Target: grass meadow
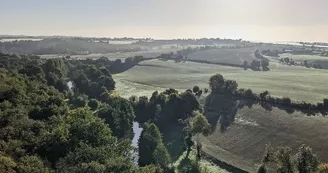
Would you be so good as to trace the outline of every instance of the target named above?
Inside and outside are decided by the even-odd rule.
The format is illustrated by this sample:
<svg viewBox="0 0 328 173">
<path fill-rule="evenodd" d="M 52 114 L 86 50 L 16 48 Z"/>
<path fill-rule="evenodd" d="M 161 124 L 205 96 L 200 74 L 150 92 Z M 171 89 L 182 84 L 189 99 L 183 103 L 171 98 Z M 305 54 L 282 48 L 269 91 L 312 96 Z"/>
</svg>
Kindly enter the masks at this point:
<svg viewBox="0 0 328 173">
<path fill-rule="evenodd" d="M 239 88 L 249 88 L 258 93 L 268 90 L 273 96 L 284 97 L 289 97 L 296 101 L 303 101 L 315 103 L 320 102 L 328 93 L 327 82 L 328 84 L 328 71 L 321 69 L 313 69 L 297 66 L 289 66 L 274 62 L 270 62 L 270 71 L 264 72 L 259 71 L 245 70 L 241 68 L 189 62 L 184 62 L 176 63 L 172 61 L 148 60 L 150 61 L 144 61 L 132 68 L 122 73 L 114 75 L 114 80 L 118 82 L 118 85 L 125 85 L 125 87 L 117 87 L 118 91 L 126 96 L 129 96 L 141 91 L 145 94 L 147 93 L 151 93 L 155 90 L 163 90 L 167 88 L 173 88 L 181 90 L 189 89 L 196 85 L 200 86 L 202 88 L 208 87 L 208 81 L 211 76 L 217 73 L 222 74 L 227 79 L 236 80 L 239 85 Z"/>
</svg>

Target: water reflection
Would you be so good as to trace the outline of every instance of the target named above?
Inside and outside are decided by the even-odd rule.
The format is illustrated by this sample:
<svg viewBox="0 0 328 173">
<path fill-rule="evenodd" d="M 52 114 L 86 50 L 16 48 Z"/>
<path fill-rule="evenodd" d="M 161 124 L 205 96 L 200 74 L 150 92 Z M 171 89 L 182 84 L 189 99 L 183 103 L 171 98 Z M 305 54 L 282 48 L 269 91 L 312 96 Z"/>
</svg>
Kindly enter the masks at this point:
<svg viewBox="0 0 328 173">
<path fill-rule="evenodd" d="M 71 88 L 72 90 L 73 84 L 73 82 L 72 81 L 68 81 L 67 84 L 70 90 Z"/>
<path fill-rule="evenodd" d="M 138 122 L 133 122 L 133 132 L 134 134 L 132 142 L 132 146 L 136 147 L 136 149 L 133 153 L 134 162 L 137 164 L 138 164 L 138 157 L 139 159 L 138 152 L 138 141 L 140 137 L 141 133 L 143 129 L 140 127 Z"/>
</svg>

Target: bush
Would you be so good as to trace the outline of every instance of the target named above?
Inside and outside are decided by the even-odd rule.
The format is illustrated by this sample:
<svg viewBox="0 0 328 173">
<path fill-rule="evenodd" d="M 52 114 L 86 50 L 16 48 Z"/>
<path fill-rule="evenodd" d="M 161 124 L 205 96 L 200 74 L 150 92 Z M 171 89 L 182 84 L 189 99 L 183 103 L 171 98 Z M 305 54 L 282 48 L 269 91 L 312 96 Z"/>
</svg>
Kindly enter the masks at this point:
<svg viewBox="0 0 328 173">
<path fill-rule="evenodd" d="M 92 99 L 88 102 L 88 106 L 93 110 L 96 110 L 97 109 L 99 104 L 97 100 L 96 99 Z"/>
</svg>

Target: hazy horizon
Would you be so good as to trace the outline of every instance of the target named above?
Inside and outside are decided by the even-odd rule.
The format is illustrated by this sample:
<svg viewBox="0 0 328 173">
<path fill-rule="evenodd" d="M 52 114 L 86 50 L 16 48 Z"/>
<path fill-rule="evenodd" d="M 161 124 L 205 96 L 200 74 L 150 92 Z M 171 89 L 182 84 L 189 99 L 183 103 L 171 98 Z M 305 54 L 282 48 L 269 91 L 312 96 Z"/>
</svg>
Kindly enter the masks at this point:
<svg viewBox="0 0 328 173">
<path fill-rule="evenodd" d="M 328 1 L 322 0 L 315 0 L 311 1 L 303 0 L 292 0 L 288 1 L 280 0 L 251 0 L 247 1 L 239 0 L 206 0 L 202 1 L 194 0 L 181 0 L 177 1 L 169 0 L 163 1 L 139 0 L 109 0 L 111 1 L 99 0 L 90 1 L 84 0 L 72 0 L 68 2 L 63 0 L 55 1 L 51 1 L 33 0 L 29 1 L 17 0 L 0 0 L 0 21 L 3 25 L 0 29 L 0 35 L 43 35 L 48 36 L 52 35 L 98 37 L 133 37 L 142 38 L 149 37 L 157 39 L 188 38 L 217 38 L 217 37 L 249 40 L 254 41 L 268 41 L 272 42 L 281 41 L 311 41 L 328 42 L 328 13 L 325 12 L 328 5 Z"/>
</svg>

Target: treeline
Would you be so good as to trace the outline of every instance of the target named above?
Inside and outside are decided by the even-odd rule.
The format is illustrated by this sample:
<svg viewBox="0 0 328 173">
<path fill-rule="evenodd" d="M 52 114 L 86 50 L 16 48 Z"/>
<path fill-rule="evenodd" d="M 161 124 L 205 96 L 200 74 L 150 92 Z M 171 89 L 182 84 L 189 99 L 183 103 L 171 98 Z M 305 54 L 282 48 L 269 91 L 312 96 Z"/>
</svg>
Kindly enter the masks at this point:
<svg viewBox="0 0 328 173">
<path fill-rule="evenodd" d="M 244 101 L 243 104 L 250 107 L 254 104 L 259 104 L 267 110 L 272 110 L 272 107 L 276 107 L 280 109 L 284 110 L 288 113 L 292 113 L 296 111 L 299 111 L 305 114 L 310 115 L 314 115 L 318 114 L 327 115 L 328 111 L 328 99 L 323 99 L 322 103 L 313 104 L 304 102 L 293 102 L 290 98 L 286 97 L 282 98 L 274 97 L 270 96 L 269 92 L 265 91 L 259 94 L 253 93 L 252 89 L 238 89 L 238 82 L 231 80 L 225 80 L 222 75 L 216 74 L 210 78 L 210 86 L 212 94 L 220 94 L 232 96 Z"/>
<path fill-rule="evenodd" d="M 268 71 L 270 70 L 268 66 L 269 66 L 269 60 L 261 54 L 259 50 L 256 50 L 254 54 L 255 58 L 260 59 L 260 61 L 257 61 L 253 60 L 250 66 L 251 66 L 251 69 L 255 71 Z"/>
<path fill-rule="evenodd" d="M 183 46 L 188 45 L 217 45 L 222 44 L 241 45 L 246 45 L 250 44 L 250 42 L 239 39 L 233 40 L 235 39 L 230 39 L 212 38 L 203 38 L 199 39 L 181 39 L 163 40 L 150 40 L 152 41 L 146 40 L 140 40 L 137 42 L 132 44 L 144 45 L 148 46 L 153 45 L 153 46 L 166 45 L 174 45 L 174 44 Z"/>
<path fill-rule="evenodd" d="M 83 55 L 95 53 L 106 53 L 127 52 L 131 52 L 140 51 L 144 49 L 137 45 L 127 44 L 122 45 L 118 44 L 114 45 L 115 44 L 109 44 L 106 42 L 90 42 L 86 40 L 82 39 L 59 37 L 54 37 L 52 38 L 46 38 L 42 40 L 38 41 L 25 40 L 9 42 L 0 42 L 0 52 L 7 53 L 30 54 L 42 55 L 45 54 L 60 54 L 79 55 Z"/>
<path fill-rule="evenodd" d="M 304 61 L 299 63 L 295 62 L 292 58 L 287 57 L 281 58 L 280 57 L 280 62 L 288 65 L 295 65 L 304 66 L 308 68 L 312 68 L 321 69 L 326 68 L 320 64 L 320 60 L 318 63 L 311 62 L 311 61 L 309 62 L 308 60 L 304 60 Z"/>
<path fill-rule="evenodd" d="M 276 152 L 270 145 L 267 145 L 265 152 L 262 159 L 262 163 L 257 172 L 260 173 L 265 173 L 275 171 L 279 173 L 288 173 L 286 172 L 292 173 L 296 172 L 301 173 L 326 173 L 328 170 L 327 164 L 323 163 L 320 164 L 320 162 L 310 147 L 303 145 L 299 148 L 298 152 L 293 156 L 292 151 L 289 147 L 279 147 Z M 277 170 L 272 170 L 275 166 Z"/>
<path fill-rule="evenodd" d="M 121 59 L 111 60 L 105 57 L 101 57 L 97 59 L 93 59 L 75 60 L 68 57 L 66 59 L 68 58 L 71 64 L 75 65 L 78 68 L 86 64 L 89 65 L 94 65 L 94 66 L 107 69 L 111 74 L 121 73 L 131 68 L 136 65 L 140 62 L 144 60 L 145 60 L 143 56 L 133 56 L 135 57 L 130 57 L 126 58 L 123 62 Z"/>
</svg>

